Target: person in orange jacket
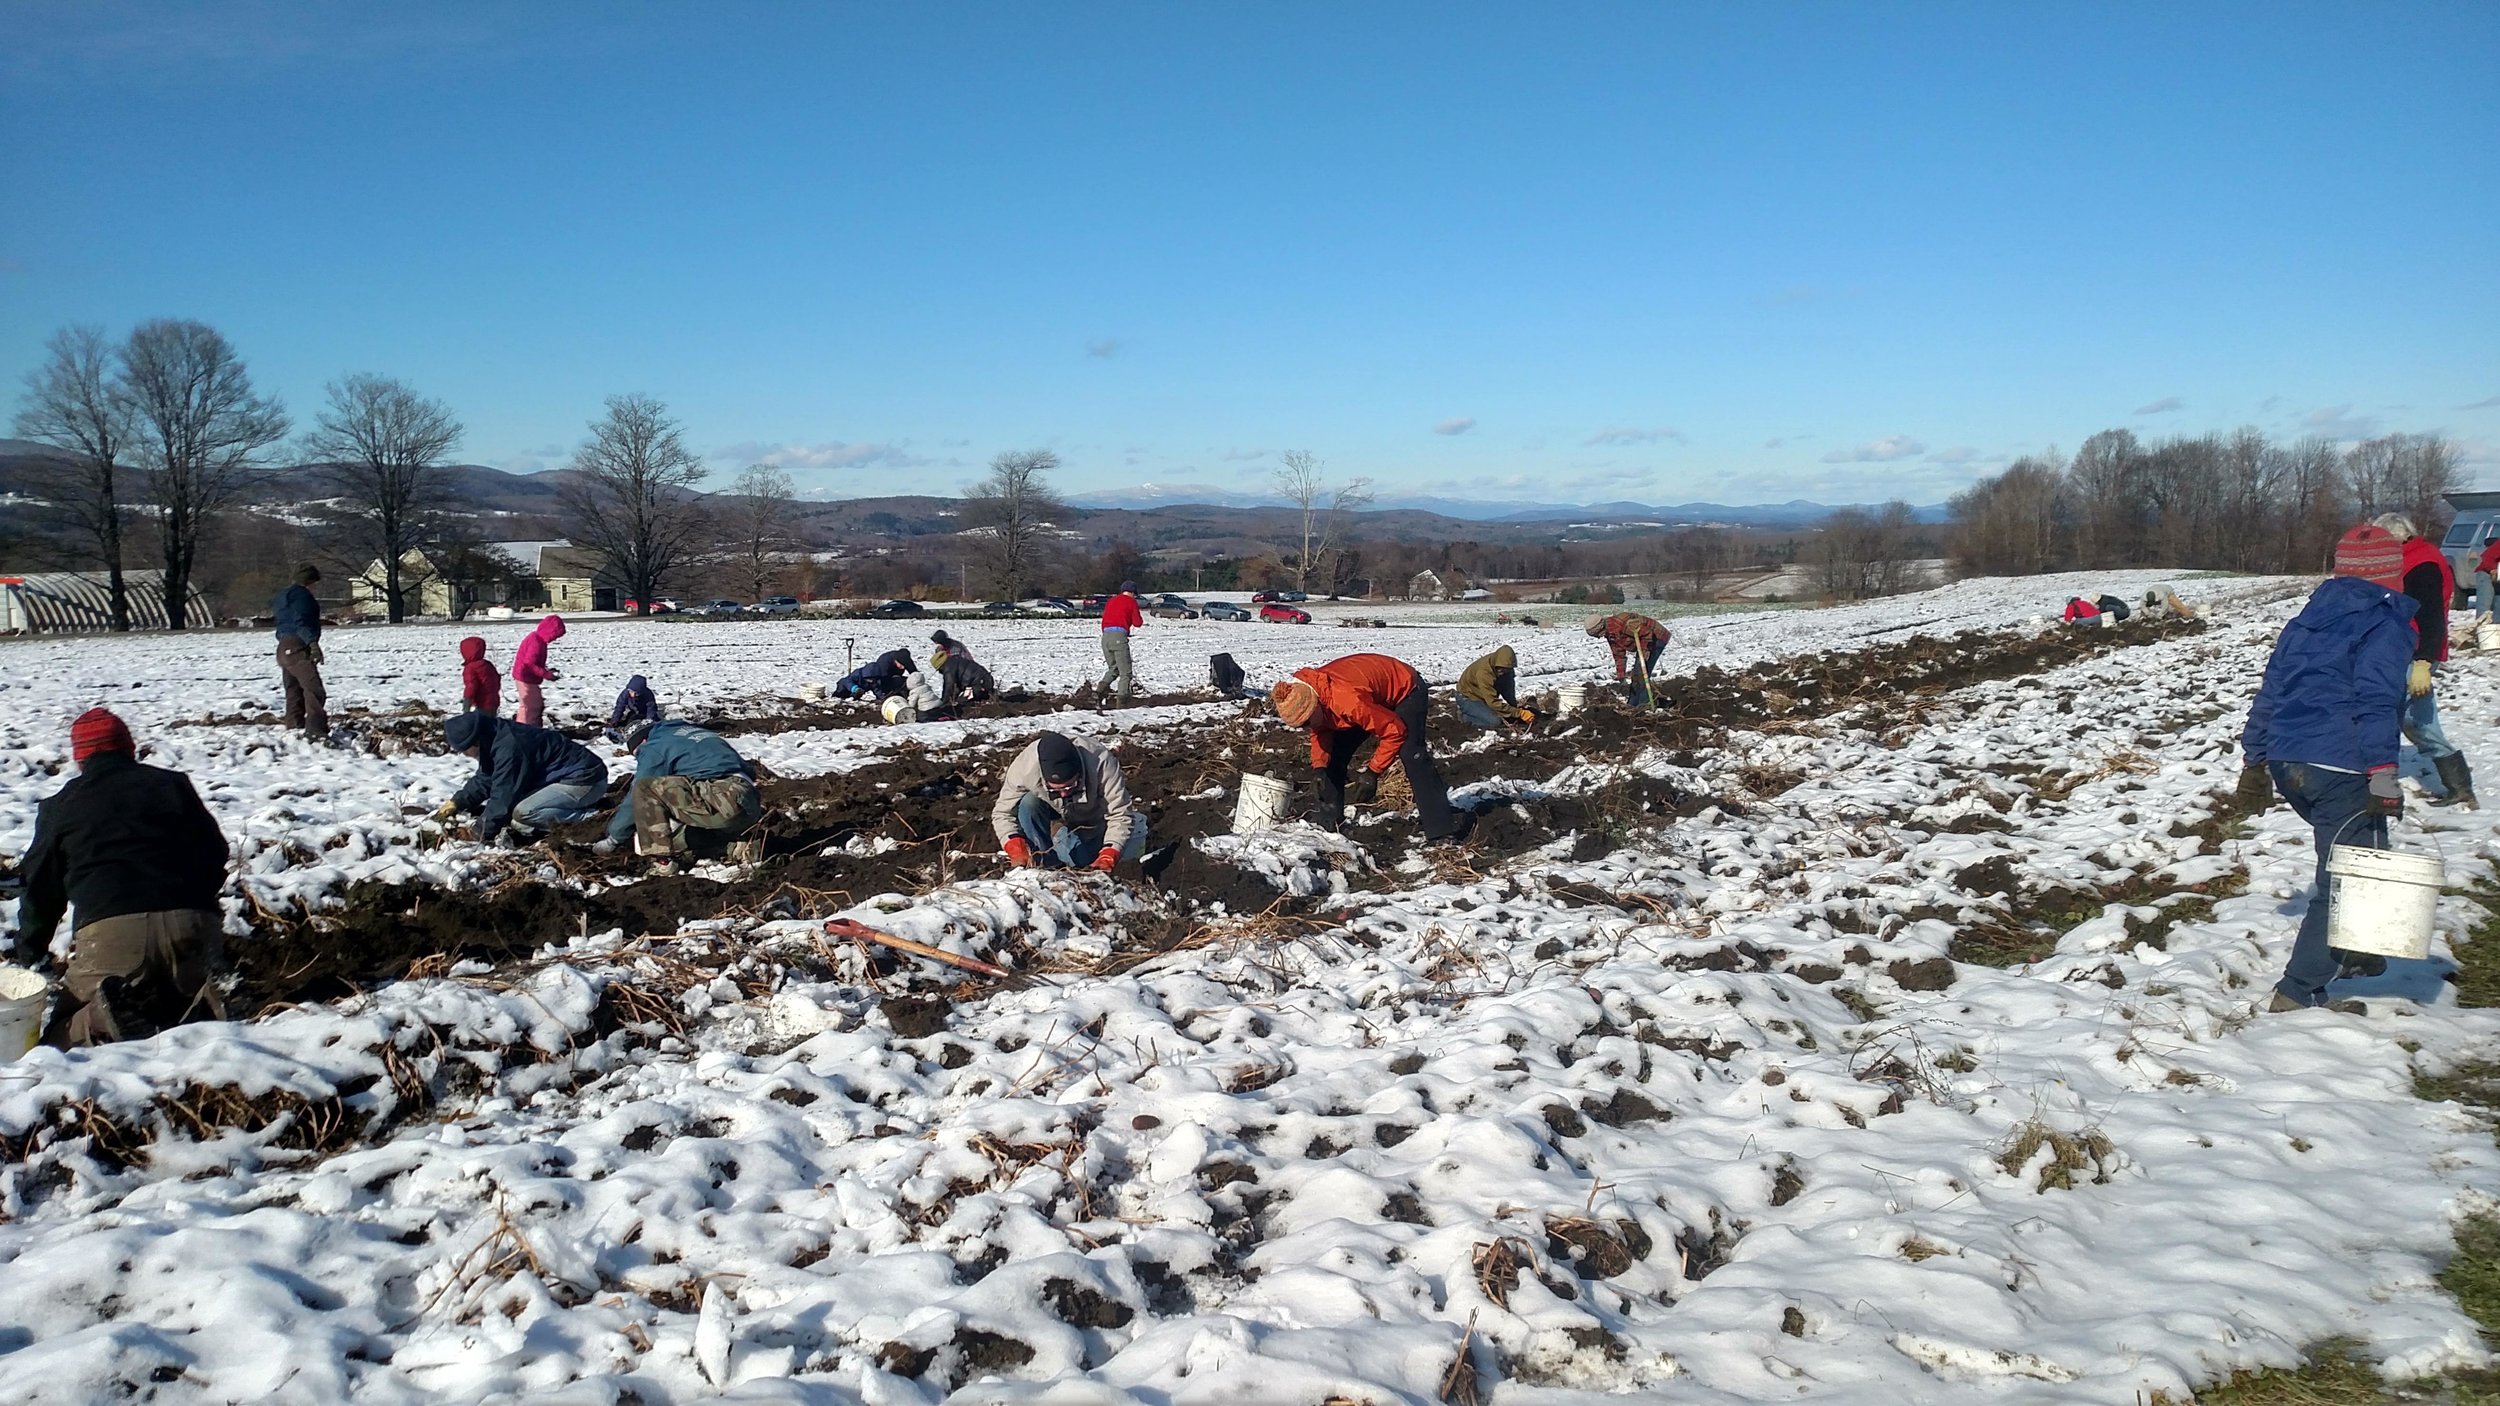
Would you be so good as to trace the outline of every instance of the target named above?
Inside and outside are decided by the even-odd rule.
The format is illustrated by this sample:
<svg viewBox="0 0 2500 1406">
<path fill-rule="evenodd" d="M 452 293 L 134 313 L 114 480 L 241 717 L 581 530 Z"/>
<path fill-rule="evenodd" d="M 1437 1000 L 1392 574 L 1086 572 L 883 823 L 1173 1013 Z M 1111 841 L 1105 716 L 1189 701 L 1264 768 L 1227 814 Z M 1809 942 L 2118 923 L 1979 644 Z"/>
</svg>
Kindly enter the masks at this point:
<svg viewBox="0 0 2500 1406">
<path fill-rule="evenodd" d="M 1349 768 L 1357 748 L 1368 738 L 1376 743 L 1366 775 L 1354 787 L 1358 804 L 1377 794 L 1379 778 L 1393 766 L 1402 765 L 1415 798 L 1421 832 L 1428 842 L 1458 837 L 1463 827 L 1427 748 L 1428 686 L 1413 667 L 1385 655 L 1364 653 L 1346 656 L 1319 667 L 1300 670 L 1274 686 L 1270 699 L 1283 721 L 1309 731 L 1312 766 L 1321 773 L 1319 823 L 1334 834 L 1342 832 L 1349 789 Z"/>
<path fill-rule="evenodd" d="M 1632 612 L 1620 612 L 1590 621 L 1586 630 L 1591 637 L 1604 637 L 1612 656 L 1615 680 L 1620 683 L 1631 677 L 1633 702 L 1636 707 L 1648 707 L 1652 701 L 1650 682 L 1659 657 L 1671 637 L 1668 628 L 1652 618 Z M 1629 671 L 1626 663 L 1636 657 L 1641 665 L 1636 673 Z"/>
</svg>

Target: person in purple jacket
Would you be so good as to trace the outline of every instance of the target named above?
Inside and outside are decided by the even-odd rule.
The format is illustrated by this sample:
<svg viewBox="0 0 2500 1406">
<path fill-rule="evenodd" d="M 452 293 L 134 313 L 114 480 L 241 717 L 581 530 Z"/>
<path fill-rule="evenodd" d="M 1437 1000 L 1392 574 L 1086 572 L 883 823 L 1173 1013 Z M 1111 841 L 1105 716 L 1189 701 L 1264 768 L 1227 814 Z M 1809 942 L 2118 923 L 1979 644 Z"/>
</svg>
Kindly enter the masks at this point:
<svg viewBox="0 0 2500 1406">
<path fill-rule="evenodd" d="M 2386 530 L 2366 523 L 2347 532 L 2335 547 L 2335 575 L 2321 584 L 2277 640 L 2242 734 L 2242 800 L 2262 803 L 2263 776 L 2313 829 L 2317 854 L 2316 886 L 2268 1010 L 2287 1011 L 2327 1004 L 2326 987 L 2348 963 L 2328 942 L 2327 857 L 2336 843 L 2385 848 L 2388 819 L 2401 816 L 2404 801 L 2397 780 L 2399 728 L 2415 646 L 2415 602 L 2402 592 L 2402 545 Z M 2384 961 L 2365 962 L 2356 953 L 2349 965 L 2361 970 Z M 2338 1009 L 2358 1011 L 2358 1003 L 2338 1003 Z"/>
</svg>

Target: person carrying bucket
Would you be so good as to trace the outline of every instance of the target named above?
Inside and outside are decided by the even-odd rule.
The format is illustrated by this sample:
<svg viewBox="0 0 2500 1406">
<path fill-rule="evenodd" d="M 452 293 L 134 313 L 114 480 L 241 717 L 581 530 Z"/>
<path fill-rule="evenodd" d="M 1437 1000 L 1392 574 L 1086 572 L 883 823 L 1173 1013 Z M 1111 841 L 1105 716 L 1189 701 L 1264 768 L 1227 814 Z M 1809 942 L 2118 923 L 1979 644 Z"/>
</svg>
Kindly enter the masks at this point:
<svg viewBox="0 0 2500 1406">
<path fill-rule="evenodd" d="M 1300 670 L 1274 686 L 1270 698 L 1281 720 L 1309 732 L 1311 764 L 1320 774 L 1318 823 L 1333 833 L 1341 833 L 1350 788 L 1358 805 L 1376 799 L 1393 767 L 1401 771 L 1415 801 L 1421 833 L 1427 842 L 1460 839 L 1467 824 L 1453 808 L 1427 746 L 1428 686 L 1414 668 L 1389 656 L 1365 653 L 1346 656 L 1319 667 Z M 1349 785 L 1349 769 L 1356 751 L 1368 739 L 1374 744 L 1369 766 L 1360 781 Z"/>
<path fill-rule="evenodd" d="M 141 1037 L 192 1019 L 223 1019 L 226 1012 L 211 980 L 224 963 L 220 898 L 229 859 L 227 843 L 187 776 L 137 762 L 132 736 L 117 715 L 99 707 L 82 714 L 71 726 L 72 754 L 80 773 L 37 807 L 35 834 L 21 870 L 26 885 L 13 952 L 30 968 L 49 965 L 49 942 L 66 908 L 75 907 L 78 921 L 44 1043 L 65 1048 Z"/>
<path fill-rule="evenodd" d="M 2403 593 L 2403 545 L 2385 529 L 2368 523 L 2348 531 L 2335 547 L 2335 574 L 2318 587 L 2276 641 L 2243 731 L 2240 799 L 2252 809 L 2261 808 L 2268 782 L 2313 829 L 2317 856 L 2316 887 L 2267 1010 L 2281 1012 L 2325 1005 L 2327 987 L 2343 967 L 2364 975 L 2384 967 L 2384 958 L 2346 961 L 2328 942 L 2328 859 L 2336 844 L 2386 849 L 2387 821 L 2402 814 L 2403 796 L 2397 781 L 2399 727 L 2413 655 L 2415 602 Z M 2338 1003 L 2337 1008 L 2357 1013 L 2359 1003 Z"/>
<path fill-rule="evenodd" d="M 1586 632 L 1591 637 L 1604 637 L 1612 657 L 1616 682 L 1623 683 L 1630 679 L 1633 706 L 1646 708 L 1653 703 L 1652 679 L 1658 658 L 1671 637 L 1668 628 L 1652 618 L 1632 612 L 1619 612 L 1590 621 Z M 1637 670 L 1628 668 L 1628 663 L 1637 663 Z"/>
<path fill-rule="evenodd" d="M 1147 819 L 1135 806 L 1115 754 L 1098 744 L 1074 740 L 1054 731 L 1044 731 L 1007 766 L 990 818 L 1005 855 L 1017 867 L 1086 868 L 1109 873 L 1119 861 L 1143 850 L 1148 832 Z"/>
<path fill-rule="evenodd" d="M 2443 551 L 2419 535 L 2410 519 L 2400 514 L 2385 514 L 2372 521 L 2402 543 L 2403 592 L 2416 603 L 2414 647 L 2402 720 L 2402 732 L 2435 768 L 2444 792 L 2443 802 L 2469 810 L 2478 809 L 2469 762 L 2444 732 L 2439 720 L 2435 694 L 2435 672 L 2450 656 L 2449 606 L 2454 592 L 2453 569 Z"/>
<path fill-rule="evenodd" d="M 1536 714 L 1518 704 L 1516 693 L 1516 657 L 1513 648 L 1505 644 L 1473 662 L 1459 677 L 1456 689 L 1458 710 L 1463 720 L 1480 729 L 1495 729 L 1507 724 L 1532 724 Z"/>
</svg>

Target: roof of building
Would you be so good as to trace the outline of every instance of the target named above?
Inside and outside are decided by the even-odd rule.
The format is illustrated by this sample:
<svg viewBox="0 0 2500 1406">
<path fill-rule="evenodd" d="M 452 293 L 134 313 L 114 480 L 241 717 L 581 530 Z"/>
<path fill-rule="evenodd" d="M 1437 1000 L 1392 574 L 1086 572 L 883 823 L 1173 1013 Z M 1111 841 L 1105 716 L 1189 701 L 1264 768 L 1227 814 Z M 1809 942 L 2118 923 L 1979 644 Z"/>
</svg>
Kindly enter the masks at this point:
<svg viewBox="0 0 2500 1406">
<path fill-rule="evenodd" d="M 12 627 L 44 632 L 107 631 L 111 620 L 109 582 L 105 573 L 58 572 L 0 576 L 0 590 L 10 594 L 9 609 L 0 614 L 11 619 Z M 123 571 L 129 618 L 134 629 L 163 629 L 169 627 L 163 594 L 163 571 Z M 188 624 L 211 624 L 214 617 L 195 586 L 189 592 Z"/>
</svg>

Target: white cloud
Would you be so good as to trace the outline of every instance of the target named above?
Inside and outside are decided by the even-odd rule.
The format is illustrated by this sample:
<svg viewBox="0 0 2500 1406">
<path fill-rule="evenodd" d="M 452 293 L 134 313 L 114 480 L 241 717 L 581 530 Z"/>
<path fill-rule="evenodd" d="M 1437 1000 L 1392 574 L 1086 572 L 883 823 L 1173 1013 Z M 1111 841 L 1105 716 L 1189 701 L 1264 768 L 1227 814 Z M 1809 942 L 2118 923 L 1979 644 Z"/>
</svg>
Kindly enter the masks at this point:
<svg viewBox="0 0 2500 1406">
<path fill-rule="evenodd" d="M 1443 420 L 1432 427 L 1432 433 L 1439 435 L 1459 435 L 1468 433 L 1476 427 L 1477 421 L 1473 416 L 1461 416 Z"/>
<path fill-rule="evenodd" d="M 2495 395 L 2459 406 L 2459 410 L 2478 410 L 2500 408 L 2500 395 Z"/>
<path fill-rule="evenodd" d="M 1625 446 L 1663 442 L 1688 443 L 1687 437 L 1680 431 L 1670 427 L 1646 428 L 1610 426 L 1600 429 L 1583 442 L 1588 446 L 1607 445 Z"/>
<path fill-rule="evenodd" d="M 2147 416 L 2174 413 L 2186 407 L 2183 399 L 2177 396 L 2166 396 L 2137 408 L 2133 413 L 2137 416 Z"/>
<path fill-rule="evenodd" d="M 1822 461 L 1828 463 L 1887 462 L 1914 457 L 1926 451 L 1923 443 L 1907 435 L 1887 435 L 1865 444 L 1830 452 L 1822 456 Z"/>
<path fill-rule="evenodd" d="M 786 469 L 803 470 L 845 469 L 869 466 L 914 467 L 934 462 L 899 445 L 865 442 L 776 443 L 749 441 L 726 446 L 712 452 L 708 458 L 742 465 L 760 463 Z"/>
<path fill-rule="evenodd" d="M 2375 416 L 2351 414 L 2352 406 L 2347 403 L 2316 409 L 2302 417 L 2301 424 L 2308 432 L 2341 442 L 2367 439 L 2378 433 L 2381 421 Z"/>
</svg>

